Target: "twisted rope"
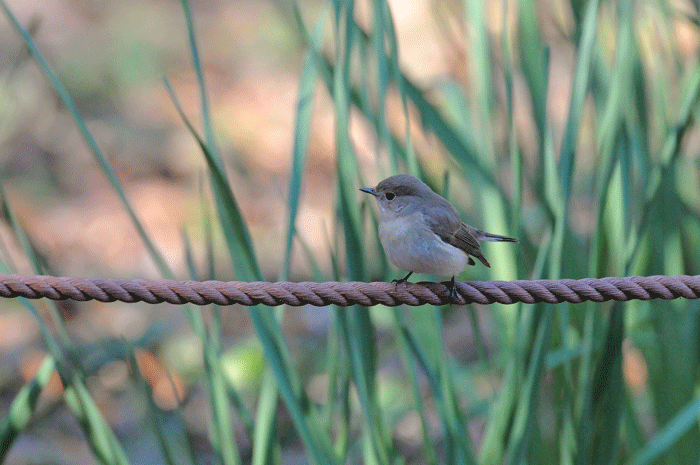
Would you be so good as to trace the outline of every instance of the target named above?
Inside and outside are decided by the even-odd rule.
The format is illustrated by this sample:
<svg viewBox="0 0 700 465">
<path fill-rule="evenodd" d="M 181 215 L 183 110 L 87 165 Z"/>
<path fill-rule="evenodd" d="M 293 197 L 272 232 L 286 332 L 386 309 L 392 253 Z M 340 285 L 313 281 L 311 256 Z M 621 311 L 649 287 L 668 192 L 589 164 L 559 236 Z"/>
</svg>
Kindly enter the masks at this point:
<svg viewBox="0 0 700 465">
<path fill-rule="evenodd" d="M 547 302 L 552 304 L 564 302 L 577 303 L 588 301 L 595 302 L 685 298 L 700 299 L 700 276 L 686 276 L 617 277 L 527 281 L 471 281 L 456 283 L 457 299 L 451 299 L 447 283 L 430 282 L 393 284 L 384 282 L 328 282 L 324 283 L 306 282 L 247 282 L 144 280 L 8 275 L 0 275 L 0 297 L 63 300 L 114 302 L 113 301 L 181 304 L 188 303 L 199 305 L 213 304 L 224 305 L 239 304 L 249 306 L 261 304 L 269 306 L 287 305 L 294 306 L 308 305 L 319 306 L 335 305 L 343 307 L 354 305 L 370 306 L 381 304 L 386 306 L 430 304 L 434 305 L 479 303 L 488 304 L 497 302 L 502 304 Z"/>
</svg>

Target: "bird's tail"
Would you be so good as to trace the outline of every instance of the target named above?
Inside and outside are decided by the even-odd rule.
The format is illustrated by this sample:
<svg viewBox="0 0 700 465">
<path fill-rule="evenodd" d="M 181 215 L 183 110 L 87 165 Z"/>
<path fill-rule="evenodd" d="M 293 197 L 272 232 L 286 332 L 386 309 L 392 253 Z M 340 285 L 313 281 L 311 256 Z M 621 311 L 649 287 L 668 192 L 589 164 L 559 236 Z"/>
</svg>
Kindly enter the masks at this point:
<svg viewBox="0 0 700 465">
<path fill-rule="evenodd" d="M 518 239 L 510 237 L 492 234 L 480 230 L 476 230 L 475 236 L 479 242 L 487 241 L 500 242 L 510 242 L 519 243 Z"/>
</svg>

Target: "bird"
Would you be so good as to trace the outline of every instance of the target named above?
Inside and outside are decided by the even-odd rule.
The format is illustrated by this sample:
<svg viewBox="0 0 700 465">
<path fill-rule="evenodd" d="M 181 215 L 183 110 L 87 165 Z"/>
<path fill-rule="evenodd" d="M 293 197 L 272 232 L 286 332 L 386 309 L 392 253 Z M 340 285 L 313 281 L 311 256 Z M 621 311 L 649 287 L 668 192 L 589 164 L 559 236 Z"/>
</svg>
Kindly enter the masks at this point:
<svg viewBox="0 0 700 465">
<path fill-rule="evenodd" d="M 455 276 L 465 269 L 467 265 L 475 265 L 474 257 L 490 269 L 490 264 L 481 251 L 480 244 L 486 241 L 519 243 L 516 238 L 489 233 L 470 226 L 462 222 L 456 208 L 416 177 L 406 174 L 399 174 L 387 178 L 380 182 L 373 188 L 362 187 L 360 191 L 374 196 L 380 209 L 378 228 L 379 238 L 386 255 L 390 262 L 400 269 L 408 272 L 407 276 L 391 282 L 398 284 L 406 282 L 413 273 L 431 274 L 442 276 L 452 276 L 450 290 L 451 298 L 456 298 Z"/>
</svg>

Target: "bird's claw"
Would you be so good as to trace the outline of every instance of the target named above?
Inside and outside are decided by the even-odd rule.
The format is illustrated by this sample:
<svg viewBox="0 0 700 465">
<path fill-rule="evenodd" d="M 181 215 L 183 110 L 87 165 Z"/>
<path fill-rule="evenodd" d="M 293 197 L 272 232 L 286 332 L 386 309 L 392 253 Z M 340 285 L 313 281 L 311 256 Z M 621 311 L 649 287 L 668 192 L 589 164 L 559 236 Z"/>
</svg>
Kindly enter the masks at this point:
<svg viewBox="0 0 700 465">
<path fill-rule="evenodd" d="M 449 292 L 451 300 L 456 301 L 458 296 L 456 288 L 455 279 L 455 277 L 453 276 L 448 287 Z"/>
<path fill-rule="evenodd" d="M 402 283 L 406 283 L 408 279 L 413 273 L 414 272 L 409 272 L 405 277 L 398 279 L 393 279 L 391 282 L 397 286 Z"/>
</svg>

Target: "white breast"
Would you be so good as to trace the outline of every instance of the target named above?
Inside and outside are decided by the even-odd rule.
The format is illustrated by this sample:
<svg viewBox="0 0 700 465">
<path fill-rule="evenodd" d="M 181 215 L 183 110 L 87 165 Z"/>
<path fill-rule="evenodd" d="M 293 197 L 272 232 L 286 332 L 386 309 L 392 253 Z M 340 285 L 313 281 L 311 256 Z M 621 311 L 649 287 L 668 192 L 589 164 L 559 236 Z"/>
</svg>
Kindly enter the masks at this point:
<svg viewBox="0 0 700 465">
<path fill-rule="evenodd" d="M 461 250 L 446 243 L 435 234 L 424 221 L 422 213 L 418 212 L 408 216 L 388 218 L 387 214 L 380 220 L 379 229 L 379 237 L 385 252 L 390 261 L 402 270 L 426 274 L 433 274 L 443 276 L 453 276 L 461 272 L 468 264 L 468 256 Z"/>
</svg>

